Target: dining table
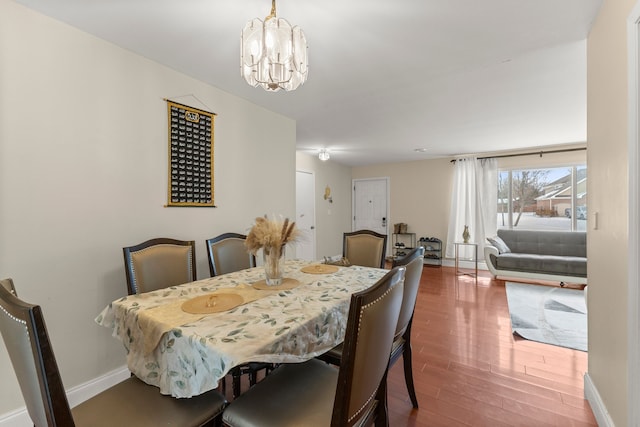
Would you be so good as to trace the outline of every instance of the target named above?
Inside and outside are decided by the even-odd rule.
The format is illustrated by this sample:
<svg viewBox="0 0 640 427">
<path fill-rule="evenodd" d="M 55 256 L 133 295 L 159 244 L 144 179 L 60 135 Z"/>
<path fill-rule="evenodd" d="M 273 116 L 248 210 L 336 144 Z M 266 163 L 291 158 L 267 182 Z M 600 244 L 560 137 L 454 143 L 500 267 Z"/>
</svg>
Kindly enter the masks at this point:
<svg viewBox="0 0 640 427">
<path fill-rule="evenodd" d="M 216 387 L 232 368 L 250 362 L 287 363 L 299 363 L 320 355 L 343 341 L 345 332 L 351 295 L 373 285 L 389 271 L 383 269 L 358 266 L 337 266 L 302 260 L 292 259 L 285 262 L 283 283 L 278 286 L 265 286 L 264 268 L 260 266 L 145 293 L 125 296 L 110 303 L 94 320 L 100 325 L 112 329 L 112 335 L 124 344 L 129 371 L 145 382 L 158 387 L 161 393 L 179 398 L 186 398 L 204 393 Z"/>
</svg>

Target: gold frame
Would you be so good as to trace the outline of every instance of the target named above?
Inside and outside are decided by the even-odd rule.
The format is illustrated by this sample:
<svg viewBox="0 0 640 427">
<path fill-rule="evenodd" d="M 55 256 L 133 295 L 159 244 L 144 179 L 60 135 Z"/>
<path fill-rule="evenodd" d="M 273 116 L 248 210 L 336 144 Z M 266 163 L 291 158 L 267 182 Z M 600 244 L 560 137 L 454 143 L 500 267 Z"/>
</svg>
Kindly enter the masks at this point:
<svg viewBox="0 0 640 427">
<path fill-rule="evenodd" d="M 167 100 L 168 128 L 168 169 L 167 206 L 200 207 L 215 207 L 214 200 L 214 119 L 216 114 Z"/>
</svg>

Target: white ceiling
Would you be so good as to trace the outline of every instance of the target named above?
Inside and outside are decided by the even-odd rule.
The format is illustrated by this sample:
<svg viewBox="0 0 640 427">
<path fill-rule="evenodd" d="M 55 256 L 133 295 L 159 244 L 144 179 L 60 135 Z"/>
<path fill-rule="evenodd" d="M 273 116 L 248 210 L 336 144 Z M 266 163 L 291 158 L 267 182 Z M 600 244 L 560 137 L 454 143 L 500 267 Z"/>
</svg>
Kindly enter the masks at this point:
<svg viewBox="0 0 640 427">
<path fill-rule="evenodd" d="M 586 142 L 586 37 L 603 0 L 322 0 L 278 0 L 277 15 L 304 29 L 309 44 L 309 80 L 294 92 L 267 93 L 263 89 L 249 87 L 239 75 L 239 35 L 245 23 L 256 16 L 262 19 L 270 13 L 270 0 L 16 0 L 22 4 L 179 71 L 296 120 L 298 149 L 314 153 L 324 146 L 330 150 L 332 160 L 349 166 L 528 148 L 547 147 Z M 416 148 L 425 148 L 425 153 L 415 153 Z"/>
</svg>

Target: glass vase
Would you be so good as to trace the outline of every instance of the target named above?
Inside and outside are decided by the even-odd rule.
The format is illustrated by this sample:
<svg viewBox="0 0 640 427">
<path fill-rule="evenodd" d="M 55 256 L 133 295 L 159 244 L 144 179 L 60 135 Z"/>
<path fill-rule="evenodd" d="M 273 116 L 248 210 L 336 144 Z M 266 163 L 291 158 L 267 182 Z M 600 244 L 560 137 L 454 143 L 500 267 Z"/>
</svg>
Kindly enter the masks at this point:
<svg viewBox="0 0 640 427">
<path fill-rule="evenodd" d="M 276 286 L 282 283 L 284 271 L 285 247 L 263 247 L 263 258 L 265 273 L 265 277 L 267 286 Z"/>
</svg>

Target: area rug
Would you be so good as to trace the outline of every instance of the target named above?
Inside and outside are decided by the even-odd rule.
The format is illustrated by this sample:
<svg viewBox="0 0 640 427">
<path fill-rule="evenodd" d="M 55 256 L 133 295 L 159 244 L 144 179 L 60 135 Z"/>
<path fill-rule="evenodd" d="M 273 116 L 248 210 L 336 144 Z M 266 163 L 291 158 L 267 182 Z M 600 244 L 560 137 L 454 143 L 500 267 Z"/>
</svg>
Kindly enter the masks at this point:
<svg viewBox="0 0 640 427">
<path fill-rule="evenodd" d="M 518 283 L 506 282 L 506 291 L 513 332 L 525 339 L 574 349 L 583 351 L 587 351 L 587 316 L 585 298 L 582 290 Z"/>
</svg>

